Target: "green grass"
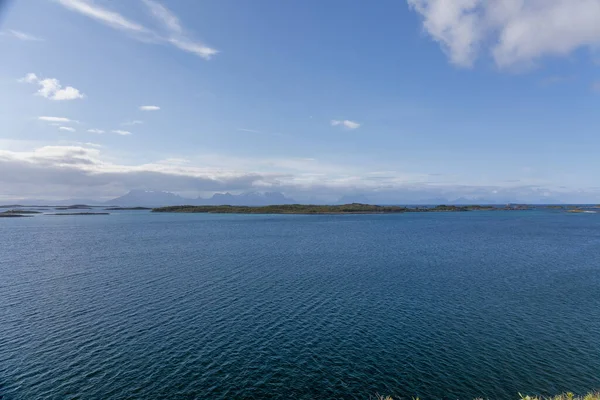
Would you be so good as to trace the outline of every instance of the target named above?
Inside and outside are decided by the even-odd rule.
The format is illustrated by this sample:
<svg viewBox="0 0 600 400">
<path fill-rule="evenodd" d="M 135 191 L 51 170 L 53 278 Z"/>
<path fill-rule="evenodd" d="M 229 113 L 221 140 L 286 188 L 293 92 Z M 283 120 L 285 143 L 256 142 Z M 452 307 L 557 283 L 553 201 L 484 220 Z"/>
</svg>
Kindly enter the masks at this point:
<svg viewBox="0 0 600 400">
<path fill-rule="evenodd" d="M 578 396 L 570 392 L 562 394 L 548 397 L 540 396 L 532 396 L 519 394 L 518 397 L 515 397 L 515 400 L 600 400 L 600 392 L 591 392 L 587 394 L 582 396 Z M 376 400 L 397 400 L 389 396 L 382 396 L 380 395 L 376 397 Z M 412 400 L 420 400 L 417 396 L 416 398 L 412 398 Z M 484 400 L 482 399 L 475 399 L 478 400 Z"/>
</svg>

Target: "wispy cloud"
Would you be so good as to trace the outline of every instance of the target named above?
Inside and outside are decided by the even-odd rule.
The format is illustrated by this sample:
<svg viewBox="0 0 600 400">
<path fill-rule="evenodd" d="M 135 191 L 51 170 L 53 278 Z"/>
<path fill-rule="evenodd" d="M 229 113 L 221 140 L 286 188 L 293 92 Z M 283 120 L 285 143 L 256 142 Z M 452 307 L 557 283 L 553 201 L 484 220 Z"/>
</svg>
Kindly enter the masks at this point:
<svg viewBox="0 0 600 400">
<path fill-rule="evenodd" d="M 98 134 L 102 134 L 106 131 L 99 129 L 88 129 L 87 132 L 92 133 Z"/>
<path fill-rule="evenodd" d="M 154 17 L 165 25 L 166 28 L 173 33 L 181 34 L 183 30 L 179 20 L 177 16 L 176 16 L 165 7 L 161 4 L 157 2 L 149 0 L 142 0 L 149 10 Z"/>
<path fill-rule="evenodd" d="M 48 99 L 57 101 L 66 100 L 83 99 L 85 95 L 75 88 L 71 86 L 63 87 L 58 79 L 52 78 L 41 79 L 37 77 L 37 75 L 33 73 L 29 73 L 18 81 L 20 82 L 33 84 L 37 84 L 41 87 L 35 94 Z"/>
<path fill-rule="evenodd" d="M 131 120 L 133 121 L 128 121 L 121 124 L 121 125 L 126 126 L 131 126 L 141 124 L 143 124 L 143 121 L 139 120 Z"/>
<path fill-rule="evenodd" d="M 75 132 L 75 128 L 63 126 L 61 126 L 60 125 L 59 130 L 71 132 Z"/>
<path fill-rule="evenodd" d="M 3 35 L 12 37 L 20 40 L 27 41 L 43 41 L 44 39 L 38 37 L 31 34 L 20 31 L 14 30 L 9 30 L 5 32 L 0 33 Z"/>
<path fill-rule="evenodd" d="M 116 134 L 125 136 L 126 135 L 131 135 L 132 133 L 128 131 L 124 130 L 112 130 L 111 132 Z"/>
<path fill-rule="evenodd" d="M 120 14 L 102 7 L 89 0 L 58 0 L 58 3 L 69 9 L 106 24 L 114 28 L 124 30 L 136 32 L 149 32 L 145 27 L 124 17 Z"/>
<path fill-rule="evenodd" d="M 241 128 L 236 129 L 239 131 L 253 133 L 261 133 L 260 131 L 251 129 Z"/>
<path fill-rule="evenodd" d="M 170 38 L 169 41 L 170 43 L 181 50 L 195 54 L 203 58 L 208 59 L 213 58 L 211 57 L 215 55 L 219 52 L 212 48 L 206 46 L 200 43 L 194 42 L 184 38 Z"/>
<path fill-rule="evenodd" d="M 330 122 L 332 126 L 340 126 L 353 130 L 358 128 L 362 125 L 361 124 L 357 122 L 349 120 L 331 120 L 331 122 Z"/>
<path fill-rule="evenodd" d="M 179 49 L 199 56 L 205 59 L 209 59 L 214 55 L 218 53 L 218 51 L 199 42 L 188 37 L 185 33 L 177 16 L 170 11 L 160 3 L 150 0 L 142 0 L 152 15 L 163 25 L 167 32 L 167 36 L 164 36 L 116 12 L 103 7 L 95 3 L 91 0 L 57 0 L 59 4 L 70 10 L 81 14 L 105 24 L 113 28 L 134 34 L 134 38 L 147 42 L 152 42 L 169 44 Z"/>
<path fill-rule="evenodd" d="M 143 0 L 144 3 L 148 8 L 153 17 L 162 24 L 168 33 L 168 37 L 166 39 L 169 43 L 181 50 L 192 53 L 206 59 L 209 59 L 219 52 L 215 49 L 210 47 L 198 41 L 191 39 L 185 34 L 181 24 L 177 16 L 174 14 L 163 5 L 153 0 Z"/>
<path fill-rule="evenodd" d="M 160 110 L 160 108 L 159 106 L 151 105 L 144 105 L 146 106 L 141 106 L 140 105 L 139 110 L 144 111 L 155 111 Z"/>
<path fill-rule="evenodd" d="M 39 115 L 38 120 L 50 122 L 63 122 L 61 123 L 77 122 L 65 117 L 41 116 L 40 116 Z"/>
</svg>

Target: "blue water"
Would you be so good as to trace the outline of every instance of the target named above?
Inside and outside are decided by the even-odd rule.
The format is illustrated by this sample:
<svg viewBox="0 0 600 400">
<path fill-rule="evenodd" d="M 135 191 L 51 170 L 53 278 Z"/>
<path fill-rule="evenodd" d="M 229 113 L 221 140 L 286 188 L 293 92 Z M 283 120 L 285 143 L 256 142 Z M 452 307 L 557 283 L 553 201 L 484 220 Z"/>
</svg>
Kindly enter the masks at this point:
<svg viewBox="0 0 600 400">
<path fill-rule="evenodd" d="M 0 220 L 0 395 L 4 399 L 368 399 L 378 393 L 400 397 L 471 399 L 478 396 L 494 399 L 518 398 L 518 392 L 549 394 L 568 390 L 579 392 L 600 388 L 600 214 L 571 214 L 539 211 L 337 216 L 299 216 L 159 214 L 117 211 L 109 216 L 41 216 Z"/>
</svg>

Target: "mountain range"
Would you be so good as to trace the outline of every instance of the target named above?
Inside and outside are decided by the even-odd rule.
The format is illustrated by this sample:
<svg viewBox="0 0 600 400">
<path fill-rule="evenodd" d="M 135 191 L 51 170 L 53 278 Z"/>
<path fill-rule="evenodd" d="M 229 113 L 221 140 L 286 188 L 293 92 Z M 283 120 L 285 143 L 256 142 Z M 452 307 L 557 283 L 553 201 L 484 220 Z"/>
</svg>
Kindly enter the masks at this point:
<svg viewBox="0 0 600 400">
<path fill-rule="evenodd" d="M 336 201 L 325 202 L 315 198 L 310 198 L 303 201 L 297 201 L 279 192 L 249 192 L 240 194 L 222 193 L 216 193 L 208 198 L 199 197 L 195 198 L 187 198 L 171 192 L 155 190 L 146 190 L 134 189 L 124 195 L 107 201 L 102 201 L 83 198 L 74 198 L 62 200 L 24 199 L 10 201 L 11 205 L 21 205 L 25 206 L 38 205 L 48 205 L 63 206 L 77 204 L 83 204 L 101 206 L 134 207 L 138 206 L 145 207 L 153 207 L 183 205 L 222 205 L 245 206 L 258 206 L 292 204 L 344 204 L 355 203 L 389 205 L 404 205 L 408 204 L 415 205 L 419 204 L 436 205 L 443 204 L 452 205 L 497 204 L 520 203 L 506 198 L 497 199 L 483 198 L 459 198 L 452 200 L 443 197 L 412 199 L 398 199 L 398 201 L 377 202 L 372 200 L 368 194 L 357 193 L 352 195 L 344 195 Z M 548 198 L 534 203 L 545 204 L 561 204 L 557 200 Z"/>
<path fill-rule="evenodd" d="M 217 193 L 209 198 L 205 198 L 199 197 L 194 199 L 186 198 L 170 192 L 160 191 L 132 190 L 124 195 L 108 201 L 104 204 L 109 205 L 125 207 L 138 206 L 152 207 L 178 205 L 212 205 L 261 206 L 278 204 L 293 204 L 298 202 L 278 192 L 249 192 L 236 195 L 229 193 Z"/>
</svg>

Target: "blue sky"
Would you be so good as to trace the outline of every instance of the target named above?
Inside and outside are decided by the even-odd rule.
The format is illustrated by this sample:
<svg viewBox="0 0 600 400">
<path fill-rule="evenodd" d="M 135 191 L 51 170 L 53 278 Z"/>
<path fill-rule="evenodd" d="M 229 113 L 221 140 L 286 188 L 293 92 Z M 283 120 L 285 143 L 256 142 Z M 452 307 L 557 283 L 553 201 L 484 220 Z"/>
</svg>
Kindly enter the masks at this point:
<svg viewBox="0 0 600 400">
<path fill-rule="evenodd" d="M 322 1 L 231 0 L 185 1 L 20 0 L 6 3 L 0 15 L 0 200 L 27 198 L 112 198 L 135 188 L 172 191 L 187 196 L 207 196 L 215 192 L 280 191 L 298 200 L 333 201 L 344 195 L 364 194 L 374 202 L 401 202 L 459 198 L 538 202 L 599 202 L 600 142 L 600 0 L 470 0 Z"/>
</svg>

